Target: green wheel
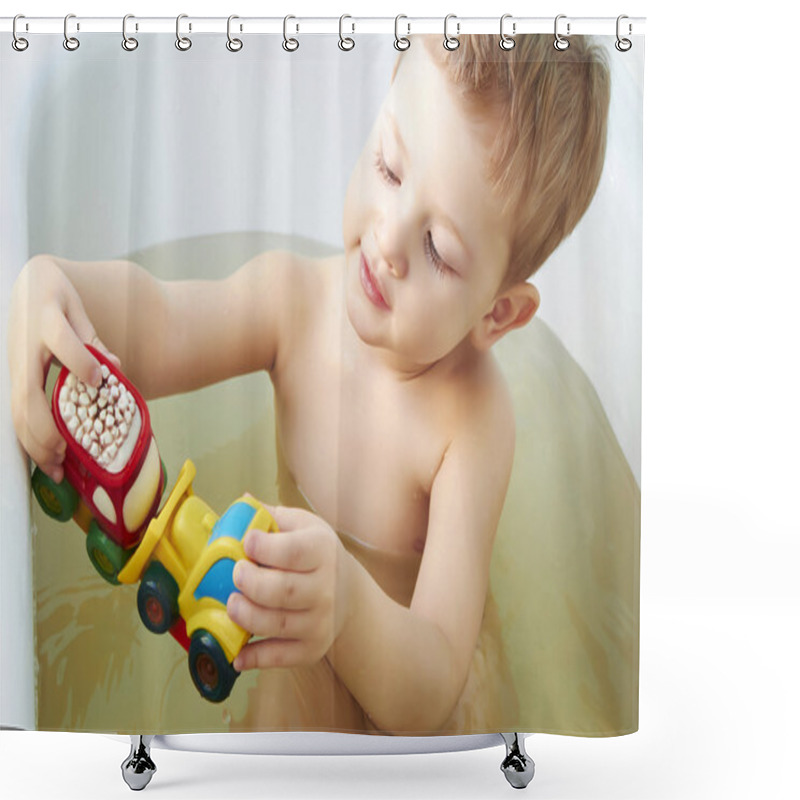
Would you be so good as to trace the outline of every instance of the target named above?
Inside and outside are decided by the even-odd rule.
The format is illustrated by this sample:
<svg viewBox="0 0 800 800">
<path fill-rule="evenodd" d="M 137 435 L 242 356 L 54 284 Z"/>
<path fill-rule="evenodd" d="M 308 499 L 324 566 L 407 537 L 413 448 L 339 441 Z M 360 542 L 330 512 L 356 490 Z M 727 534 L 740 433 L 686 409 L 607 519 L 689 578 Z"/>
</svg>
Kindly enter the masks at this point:
<svg viewBox="0 0 800 800">
<path fill-rule="evenodd" d="M 74 515 L 79 500 L 77 492 L 67 480 L 63 479 L 61 483 L 56 483 L 37 467 L 32 475 L 31 482 L 32 489 L 39 504 L 45 513 L 52 518 L 62 522 L 70 520 Z"/>
<path fill-rule="evenodd" d="M 221 646 L 213 635 L 207 631 L 200 629 L 192 634 L 189 651 L 189 668 L 192 679 L 197 689 L 204 698 L 212 702 L 221 702 L 228 697 L 239 674 L 228 661 Z"/>
<path fill-rule="evenodd" d="M 161 458 L 161 466 L 163 477 L 162 498 L 165 491 L 166 493 L 168 482 L 168 476 L 165 462 Z"/>
<path fill-rule="evenodd" d="M 91 521 L 87 536 L 86 545 L 88 555 L 91 562 L 102 577 L 112 585 L 119 585 L 118 575 L 129 558 L 129 553 L 108 538 L 99 526 L 95 519 Z"/>
<path fill-rule="evenodd" d="M 152 632 L 160 634 L 169 631 L 179 616 L 178 600 L 179 590 L 177 583 L 174 578 L 160 562 L 153 561 L 146 570 L 139 586 L 137 597 L 137 604 L 140 616 L 145 627 Z"/>
</svg>

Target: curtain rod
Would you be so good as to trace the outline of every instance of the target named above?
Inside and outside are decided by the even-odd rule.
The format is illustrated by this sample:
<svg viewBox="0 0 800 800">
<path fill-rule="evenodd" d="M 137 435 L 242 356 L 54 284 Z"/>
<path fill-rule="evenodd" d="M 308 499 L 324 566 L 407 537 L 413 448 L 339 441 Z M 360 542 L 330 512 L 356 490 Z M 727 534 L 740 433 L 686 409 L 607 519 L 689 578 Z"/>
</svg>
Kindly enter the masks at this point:
<svg viewBox="0 0 800 800">
<path fill-rule="evenodd" d="M 395 30 L 395 17 L 352 17 L 348 15 L 341 23 L 339 17 L 291 17 L 288 30 L 294 34 L 338 34 L 341 28 L 346 34 L 373 33 L 393 34 Z M 558 28 L 563 35 L 613 35 L 617 32 L 618 18 L 593 18 L 558 15 Z M 69 15 L 69 35 L 80 33 L 122 33 L 122 17 L 84 17 Z M 232 30 L 239 34 L 284 34 L 284 17 L 236 17 L 232 24 Z M 500 17 L 455 17 L 450 17 L 448 30 L 453 35 L 500 32 Z M 510 17 L 506 15 L 504 30 L 509 35 L 532 33 L 554 33 L 556 17 Z M 17 20 L 17 34 L 64 34 L 66 20 L 62 17 L 22 17 Z M 228 17 L 201 17 L 182 15 L 181 30 L 183 34 L 226 34 L 228 27 Z M 176 17 L 137 17 L 128 18 L 127 29 L 129 33 L 176 33 Z M 401 34 L 444 34 L 444 17 L 403 17 L 397 22 Z M 624 36 L 644 34 L 645 17 L 624 17 L 621 31 Z M 13 29 L 13 17 L 1 17 L 0 32 L 11 33 Z"/>
</svg>

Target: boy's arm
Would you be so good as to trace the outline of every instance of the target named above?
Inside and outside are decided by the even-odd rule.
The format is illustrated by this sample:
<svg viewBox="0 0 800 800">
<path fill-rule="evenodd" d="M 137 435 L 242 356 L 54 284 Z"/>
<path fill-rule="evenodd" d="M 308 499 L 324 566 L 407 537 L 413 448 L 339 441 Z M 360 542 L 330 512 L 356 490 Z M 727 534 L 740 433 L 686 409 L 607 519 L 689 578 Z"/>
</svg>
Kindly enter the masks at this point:
<svg viewBox="0 0 800 800">
<path fill-rule="evenodd" d="M 425 551 L 411 607 L 406 608 L 386 596 L 363 568 L 356 568 L 350 615 L 328 655 L 338 674 L 379 728 L 395 732 L 420 732 L 438 729 L 448 719 L 463 689 L 480 631 L 487 592 L 493 542 L 510 475 L 514 446 L 513 415 L 504 402 L 500 408 L 477 420 L 450 444 L 433 484 Z"/>
<path fill-rule="evenodd" d="M 137 264 L 127 261 L 95 262 L 76 262 L 54 257 L 55 261 L 76 289 L 100 338 L 121 360 L 123 369 L 147 398 L 188 391 L 238 374 L 272 367 L 277 355 L 279 333 L 287 304 L 286 296 L 292 284 L 289 274 L 293 257 L 285 251 L 259 254 L 224 280 L 159 281 Z"/>
<path fill-rule="evenodd" d="M 53 356 L 84 381 L 96 386 L 100 383 L 99 364 L 83 345 L 88 343 L 121 356 L 123 370 L 147 397 L 180 392 L 247 371 L 272 367 L 277 357 L 279 339 L 291 312 L 290 275 L 293 259 L 289 253 L 268 253 L 254 258 L 226 280 L 162 283 L 131 261 L 78 262 L 47 255 L 34 256 L 23 268 L 10 295 L 8 349 L 12 419 L 17 437 L 33 460 L 57 482 L 62 479 L 65 444 L 54 423 L 44 391 L 45 379 Z"/>
</svg>

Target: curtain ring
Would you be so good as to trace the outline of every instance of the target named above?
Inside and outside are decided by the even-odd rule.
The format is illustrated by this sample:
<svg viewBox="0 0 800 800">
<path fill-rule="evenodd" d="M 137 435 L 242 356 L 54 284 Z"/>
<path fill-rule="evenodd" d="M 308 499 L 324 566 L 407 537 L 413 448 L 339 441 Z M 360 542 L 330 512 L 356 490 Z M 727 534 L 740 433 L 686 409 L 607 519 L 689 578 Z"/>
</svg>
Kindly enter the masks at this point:
<svg viewBox="0 0 800 800">
<path fill-rule="evenodd" d="M 231 21 L 240 18 L 236 15 L 232 15 L 228 17 L 227 26 L 227 38 L 226 47 L 231 52 L 237 52 L 241 50 L 243 46 L 241 39 L 231 37 Z"/>
<path fill-rule="evenodd" d="M 18 52 L 23 52 L 28 48 L 29 44 L 28 40 L 18 35 L 17 30 L 17 21 L 26 17 L 20 14 L 14 17 L 12 27 L 13 40 L 12 41 L 12 47 Z"/>
<path fill-rule="evenodd" d="M 508 36 L 504 32 L 504 23 L 506 19 L 512 18 L 512 14 L 504 14 L 500 20 L 500 39 L 499 44 L 500 48 L 506 51 L 513 49 L 515 45 L 515 41 L 512 37 L 516 32 L 516 26 L 514 22 L 512 22 L 512 36 Z"/>
<path fill-rule="evenodd" d="M 283 30 L 283 36 L 284 40 L 282 44 L 284 50 L 288 52 L 292 52 L 298 49 L 299 45 L 299 41 L 295 38 L 288 38 L 287 33 L 287 24 L 290 19 L 295 19 L 297 18 L 291 15 L 287 15 L 284 19 Z M 297 26 L 297 30 L 299 30 L 299 26 Z"/>
<path fill-rule="evenodd" d="M 449 14 L 445 17 L 444 24 L 444 39 L 443 44 L 444 48 L 450 51 L 454 51 L 459 47 L 460 43 L 459 39 L 457 37 L 450 37 L 448 34 L 448 23 L 451 18 L 456 18 L 456 14 Z M 460 30 L 460 23 L 456 22 L 456 34 L 458 34 Z"/>
<path fill-rule="evenodd" d="M 339 24 L 339 40 L 338 45 L 341 50 L 345 51 L 349 51 L 353 49 L 355 45 L 354 40 L 350 37 L 343 37 L 343 23 L 345 19 L 353 19 L 349 14 L 345 14 L 340 17 Z M 352 33 L 355 33 L 355 23 L 352 23 Z"/>
<path fill-rule="evenodd" d="M 631 49 L 632 43 L 630 39 L 620 37 L 620 24 L 623 19 L 629 19 L 627 15 L 621 15 L 617 18 L 616 31 L 616 36 L 617 40 L 615 44 L 616 49 L 621 52 L 626 52 Z M 629 22 L 629 35 L 631 32 L 631 26 Z"/>
<path fill-rule="evenodd" d="M 400 14 L 395 19 L 395 36 L 394 47 L 399 51 L 405 51 L 410 47 L 411 43 L 409 37 L 399 37 L 399 19 L 408 19 L 406 15 Z M 410 35 L 410 24 L 406 22 L 407 26 L 408 32 Z"/>
<path fill-rule="evenodd" d="M 556 16 L 554 26 L 555 39 L 554 42 L 554 48 L 559 51 L 563 51 L 569 48 L 569 40 L 561 36 L 558 30 L 559 20 L 567 18 L 567 15 L 561 14 Z M 570 36 L 570 24 L 568 21 L 567 26 L 567 36 Z"/>
<path fill-rule="evenodd" d="M 181 19 L 189 18 L 187 14 L 179 14 L 176 20 L 176 40 L 175 45 L 177 49 L 184 52 L 191 48 L 192 44 L 192 40 L 188 37 L 182 36 L 180 30 L 180 25 Z M 191 31 L 191 24 L 188 29 Z"/>
<path fill-rule="evenodd" d="M 80 45 L 79 40 L 75 37 L 68 36 L 68 22 L 70 18 L 76 18 L 76 14 L 67 14 L 64 19 L 64 38 L 63 47 L 69 51 L 77 50 Z"/>
<path fill-rule="evenodd" d="M 122 26 L 122 33 L 123 39 L 121 45 L 126 51 L 131 52 L 137 49 L 139 44 L 137 39 L 133 37 L 129 37 L 127 34 L 127 20 L 136 18 L 131 14 L 124 15 Z"/>
</svg>

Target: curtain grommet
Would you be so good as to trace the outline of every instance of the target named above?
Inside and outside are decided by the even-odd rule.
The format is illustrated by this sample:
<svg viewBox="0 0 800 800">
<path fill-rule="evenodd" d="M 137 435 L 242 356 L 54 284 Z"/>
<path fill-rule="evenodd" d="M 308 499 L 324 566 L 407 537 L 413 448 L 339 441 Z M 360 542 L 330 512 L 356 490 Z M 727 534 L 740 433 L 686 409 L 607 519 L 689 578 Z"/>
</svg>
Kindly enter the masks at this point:
<svg viewBox="0 0 800 800">
<path fill-rule="evenodd" d="M 560 14 L 556 16 L 554 24 L 554 48 L 561 52 L 569 48 L 569 41 L 567 37 L 570 35 L 570 23 L 567 21 L 567 30 L 566 37 L 561 36 L 559 32 L 559 20 L 567 18 L 568 15 Z"/>
<path fill-rule="evenodd" d="M 181 19 L 189 18 L 187 14 L 179 14 L 176 20 L 176 40 L 175 45 L 177 49 L 183 52 L 188 51 L 192 45 L 192 40 L 187 36 L 181 35 L 180 26 Z M 189 26 L 189 30 L 191 33 L 191 23 Z"/>
<path fill-rule="evenodd" d="M 408 34 L 410 34 L 410 23 L 406 23 L 407 29 L 407 35 L 403 37 L 400 37 L 399 32 L 399 23 L 400 19 L 408 19 L 406 15 L 402 14 L 395 17 L 395 38 L 394 45 L 395 49 L 401 52 L 408 50 L 411 44 Z"/>
<path fill-rule="evenodd" d="M 296 51 L 299 47 L 299 43 L 298 39 L 288 37 L 287 32 L 288 21 L 296 19 L 293 15 L 288 15 L 284 18 L 283 29 L 283 39 L 282 46 L 285 51 L 290 52 Z M 299 31 L 299 25 L 296 25 L 296 31 Z"/>
<path fill-rule="evenodd" d="M 506 19 L 512 18 L 512 14 L 503 14 L 500 20 L 500 35 L 499 46 L 502 50 L 507 51 L 512 50 L 515 46 L 516 43 L 513 37 L 516 32 L 516 24 L 512 20 L 512 33 L 509 37 L 504 31 L 504 24 Z"/>
<path fill-rule="evenodd" d="M 237 52 L 241 51 L 243 47 L 243 43 L 241 39 L 232 37 L 231 30 L 231 24 L 234 19 L 239 19 L 238 15 L 232 15 L 228 17 L 227 26 L 227 38 L 226 47 L 229 52 Z"/>
<path fill-rule="evenodd" d="M 622 37 L 620 33 L 621 23 L 623 19 L 629 19 L 628 15 L 621 15 L 617 18 L 616 27 L 616 37 L 615 48 L 620 52 L 628 52 L 632 47 L 632 43 L 630 39 Z M 631 35 L 632 31 L 632 27 L 630 23 L 628 25 L 628 35 Z"/>
<path fill-rule="evenodd" d="M 355 46 L 355 42 L 353 38 L 343 36 L 343 24 L 345 19 L 352 19 L 351 15 L 345 14 L 339 18 L 339 39 L 338 46 L 340 50 L 347 52 L 353 50 Z M 352 27 L 351 33 L 355 33 L 355 23 L 351 23 Z"/>
<path fill-rule="evenodd" d="M 459 39 L 457 37 L 460 30 L 460 23 L 456 21 L 456 36 L 452 37 L 448 35 L 448 24 L 450 19 L 457 19 L 456 14 L 449 14 L 445 17 L 444 24 L 444 34 L 443 47 L 449 51 L 454 51 L 459 47 L 460 43 Z"/>
<path fill-rule="evenodd" d="M 25 15 L 18 14 L 13 18 L 12 29 L 12 46 L 15 51 L 19 52 L 23 52 L 28 48 L 29 44 L 28 40 L 18 35 L 17 28 L 17 23 L 19 19 L 25 19 Z"/>
<path fill-rule="evenodd" d="M 129 19 L 135 19 L 134 15 L 130 14 L 124 15 L 122 26 L 122 40 L 121 47 L 128 52 L 132 52 L 138 48 L 139 43 L 136 38 L 128 36 L 127 31 L 127 23 Z"/>
<path fill-rule="evenodd" d="M 80 41 L 75 37 L 69 35 L 68 28 L 68 23 L 70 19 L 76 18 L 76 14 L 67 14 L 64 19 L 64 36 L 63 47 L 70 52 L 77 50 L 80 45 Z M 80 30 L 78 23 L 77 25 L 77 30 Z"/>
</svg>

